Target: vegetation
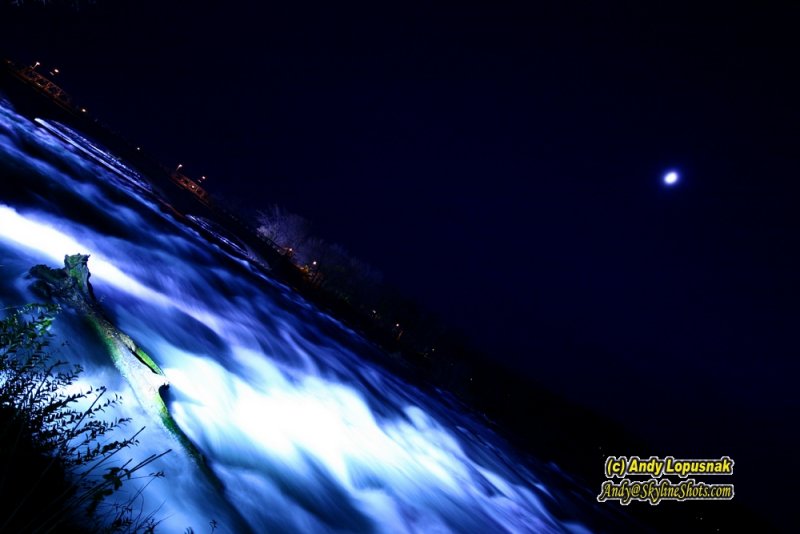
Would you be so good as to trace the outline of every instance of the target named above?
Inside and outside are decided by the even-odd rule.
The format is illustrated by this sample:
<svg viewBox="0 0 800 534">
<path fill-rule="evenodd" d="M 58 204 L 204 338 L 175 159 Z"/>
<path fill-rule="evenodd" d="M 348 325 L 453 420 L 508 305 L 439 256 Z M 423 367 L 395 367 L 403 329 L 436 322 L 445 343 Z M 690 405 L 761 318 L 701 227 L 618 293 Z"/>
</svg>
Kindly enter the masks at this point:
<svg viewBox="0 0 800 534">
<path fill-rule="evenodd" d="M 307 278 L 332 298 L 352 308 L 373 326 L 388 334 L 398 342 L 402 337 L 404 343 L 420 353 L 429 353 L 434 344 L 441 341 L 444 329 L 440 321 L 384 282 L 380 271 L 352 254 L 339 244 L 329 242 L 311 234 L 312 223 L 303 216 L 292 213 L 277 205 L 272 205 L 268 209 L 257 212 L 255 219 L 256 234 L 280 247 L 293 264 L 304 272 Z"/>
<path fill-rule="evenodd" d="M 52 340 L 51 328 L 58 306 L 33 304 L 12 310 L 0 323 L 0 532 L 153 532 L 157 524 L 153 512 L 144 512 L 142 490 L 155 478 L 163 477 L 163 472 L 142 473 L 144 468 L 169 451 L 149 457 L 135 464 L 132 460 L 121 462 L 120 453 L 138 443 L 137 438 L 143 429 L 123 440 L 111 440 L 109 436 L 129 420 L 122 417 L 107 421 L 100 417 L 120 401 L 119 396 L 107 397 L 105 387 L 75 391 L 82 368 L 51 357 L 49 348 Z M 133 480 L 147 481 L 119 504 L 120 498 L 110 498 Z"/>
</svg>

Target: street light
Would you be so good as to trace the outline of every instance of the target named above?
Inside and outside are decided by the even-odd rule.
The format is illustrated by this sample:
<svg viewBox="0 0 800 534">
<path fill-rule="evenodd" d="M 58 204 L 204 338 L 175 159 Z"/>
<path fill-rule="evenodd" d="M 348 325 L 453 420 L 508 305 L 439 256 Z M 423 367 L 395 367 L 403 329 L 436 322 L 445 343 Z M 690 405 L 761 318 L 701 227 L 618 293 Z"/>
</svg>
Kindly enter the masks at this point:
<svg viewBox="0 0 800 534">
<path fill-rule="evenodd" d="M 177 173 L 183 166 L 182 164 L 178 164 L 174 172 Z"/>
<path fill-rule="evenodd" d="M 31 68 L 31 70 L 35 70 L 37 67 L 41 65 L 41 63 L 37 61 L 36 61 L 34 65 Z"/>
</svg>

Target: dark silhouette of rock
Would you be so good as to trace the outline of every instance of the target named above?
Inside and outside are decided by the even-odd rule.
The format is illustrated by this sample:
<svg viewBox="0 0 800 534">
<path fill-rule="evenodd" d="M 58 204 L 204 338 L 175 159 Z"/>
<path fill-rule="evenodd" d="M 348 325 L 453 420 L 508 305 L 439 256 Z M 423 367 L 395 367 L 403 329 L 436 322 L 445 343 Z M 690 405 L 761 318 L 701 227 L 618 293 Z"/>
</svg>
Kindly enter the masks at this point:
<svg viewBox="0 0 800 534">
<path fill-rule="evenodd" d="M 45 265 L 36 265 L 30 271 L 30 275 L 37 280 L 32 284 L 31 289 L 39 295 L 49 299 L 65 301 L 69 304 L 85 311 L 96 304 L 94 293 L 89 279 L 90 275 L 88 264 L 89 255 L 77 254 L 65 256 L 65 267 L 60 269 L 52 268 Z"/>
</svg>

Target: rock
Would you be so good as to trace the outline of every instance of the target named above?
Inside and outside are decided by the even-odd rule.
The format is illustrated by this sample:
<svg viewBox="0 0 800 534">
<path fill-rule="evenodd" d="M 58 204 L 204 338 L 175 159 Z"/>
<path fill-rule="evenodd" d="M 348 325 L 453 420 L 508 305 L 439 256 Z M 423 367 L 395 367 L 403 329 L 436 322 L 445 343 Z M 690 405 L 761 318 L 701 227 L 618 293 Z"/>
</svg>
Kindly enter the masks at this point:
<svg viewBox="0 0 800 534">
<path fill-rule="evenodd" d="M 78 290 L 79 290 L 94 300 L 92 288 L 89 282 L 90 273 L 88 267 L 88 263 L 89 255 L 75 254 L 77 255 L 65 255 L 65 268 L 69 276 L 77 285 Z"/>
<path fill-rule="evenodd" d="M 73 308 L 83 315 L 103 341 L 115 366 L 130 385 L 139 404 L 155 419 L 160 421 L 166 429 L 195 461 L 216 488 L 222 489 L 221 482 L 206 464 L 202 455 L 173 419 L 164 401 L 163 395 L 169 386 L 163 372 L 152 358 L 126 334 L 118 329 L 106 316 L 96 299 L 91 285 L 88 264 L 89 255 L 77 254 L 65 256 L 65 268 L 57 269 L 42 265 L 34 266 L 30 271 L 30 277 L 36 279 L 30 287 L 33 291 L 49 300 L 59 301 Z"/>
<path fill-rule="evenodd" d="M 36 265 L 30 271 L 30 276 L 36 280 L 31 287 L 34 292 L 49 299 L 61 300 L 82 309 L 85 307 L 92 308 L 96 302 L 91 284 L 89 280 L 90 274 L 88 267 L 89 255 L 76 254 L 65 256 L 65 267 L 60 269 L 51 268 L 45 265 Z"/>
</svg>

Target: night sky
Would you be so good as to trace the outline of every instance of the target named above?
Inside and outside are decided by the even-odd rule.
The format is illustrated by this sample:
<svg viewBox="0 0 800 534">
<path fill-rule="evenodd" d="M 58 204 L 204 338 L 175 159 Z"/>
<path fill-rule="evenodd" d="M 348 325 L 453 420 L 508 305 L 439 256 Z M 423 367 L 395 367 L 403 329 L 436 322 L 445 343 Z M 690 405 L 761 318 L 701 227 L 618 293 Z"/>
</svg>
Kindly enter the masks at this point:
<svg viewBox="0 0 800 534">
<path fill-rule="evenodd" d="M 499 362 L 528 375 L 539 384 L 618 419 L 664 447 L 661 454 L 735 455 L 783 454 L 798 446 L 789 436 L 797 421 L 798 257 L 800 80 L 798 76 L 800 5 L 755 3 L 747 9 L 724 3 L 631 2 L 615 4 L 462 2 L 354 8 L 231 2 L 98 1 L 75 10 L 3 7 L 0 11 L 0 52 L 15 60 L 60 67 L 62 83 L 83 106 L 167 164 L 182 163 L 189 175 L 208 175 L 208 189 L 256 209 L 277 203 L 314 221 L 314 233 L 340 243 L 381 270 L 387 280 L 469 334 L 472 342 Z M 668 189 L 661 179 L 668 170 L 680 172 L 680 182 Z"/>
</svg>

